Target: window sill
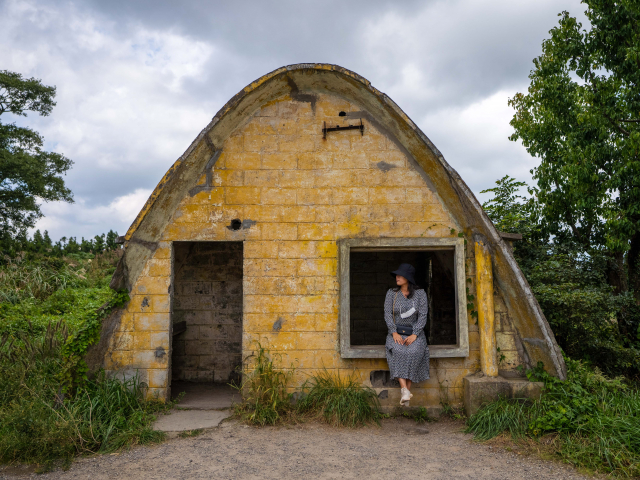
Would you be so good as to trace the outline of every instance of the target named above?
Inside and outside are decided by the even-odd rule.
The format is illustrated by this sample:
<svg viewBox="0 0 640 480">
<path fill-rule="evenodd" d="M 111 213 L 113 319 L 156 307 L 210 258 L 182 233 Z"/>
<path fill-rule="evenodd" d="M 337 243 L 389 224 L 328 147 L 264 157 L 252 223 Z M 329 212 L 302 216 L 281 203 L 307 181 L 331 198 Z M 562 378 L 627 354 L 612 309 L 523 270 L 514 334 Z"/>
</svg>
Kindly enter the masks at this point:
<svg viewBox="0 0 640 480">
<path fill-rule="evenodd" d="M 341 349 L 341 358 L 386 358 L 385 345 L 364 345 L 362 346 L 352 346 Z M 430 358 L 441 358 L 464 357 L 469 357 L 469 344 L 461 346 L 455 345 L 429 345 Z"/>
</svg>

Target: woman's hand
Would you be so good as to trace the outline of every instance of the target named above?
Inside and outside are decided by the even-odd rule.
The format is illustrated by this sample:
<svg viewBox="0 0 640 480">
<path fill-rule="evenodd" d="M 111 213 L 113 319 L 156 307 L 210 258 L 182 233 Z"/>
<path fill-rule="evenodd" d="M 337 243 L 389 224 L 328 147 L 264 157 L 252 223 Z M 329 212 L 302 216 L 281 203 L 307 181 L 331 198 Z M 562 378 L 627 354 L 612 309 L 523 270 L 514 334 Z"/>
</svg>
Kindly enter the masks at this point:
<svg viewBox="0 0 640 480">
<path fill-rule="evenodd" d="M 412 344 L 417 338 L 417 335 L 413 334 L 409 336 L 404 340 L 404 345 L 408 346 Z"/>
<path fill-rule="evenodd" d="M 404 343 L 404 341 L 401 336 L 397 332 L 393 332 L 393 338 L 395 343 L 401 345 L 405 344 Z"/>
</svg>

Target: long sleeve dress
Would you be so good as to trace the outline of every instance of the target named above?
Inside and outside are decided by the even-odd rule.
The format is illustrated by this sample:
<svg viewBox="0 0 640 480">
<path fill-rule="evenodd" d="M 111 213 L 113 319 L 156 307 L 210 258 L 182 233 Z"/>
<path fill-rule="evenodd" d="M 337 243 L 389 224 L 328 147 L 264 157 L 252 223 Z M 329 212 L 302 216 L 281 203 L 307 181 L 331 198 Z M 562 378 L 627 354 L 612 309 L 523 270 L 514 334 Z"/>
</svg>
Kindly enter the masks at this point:
<svg viewBox="0 0 640 480">
<path fill-rule="evenodd" d="M 428 304 L 425 290 L 415 290 L 412 298 L 406 298 L 402 292 L 396 292 L 391 288 L 387 293 L 385 301 L 385 319 L 388 329 L 388 335 L 386 341 L 386 353 L 391 377 L 408 379 L 414 382 L 420 382 L 429 378 L 429 350 L 424 332 L 427 319 Z M 418 338 L 410 345 L 400 345 L 394 342 L 393 335 L 396 331 L 396 325 L 411 325 Z M 400 317 L 403 313 L 408 312 L 414 307 L 415 311 L 405 318 Z M 395 312 L 392 312 L 395 296 Z M 402 336 L 403 340 L 408 336 Z"/>
</svg>

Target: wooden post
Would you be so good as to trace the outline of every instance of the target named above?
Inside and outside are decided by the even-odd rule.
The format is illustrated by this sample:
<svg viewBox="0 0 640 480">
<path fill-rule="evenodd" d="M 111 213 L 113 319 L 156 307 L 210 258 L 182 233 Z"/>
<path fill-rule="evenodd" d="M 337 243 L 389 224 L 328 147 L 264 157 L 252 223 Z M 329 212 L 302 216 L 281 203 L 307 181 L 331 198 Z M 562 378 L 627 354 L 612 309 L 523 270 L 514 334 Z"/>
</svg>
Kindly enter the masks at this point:
<svg viewBox="0 0 640 480">
<path fill-rule="evenodd" d="M 480 359 L 482 372 L 486 375 L 492 377 L 498 376 L 497 353 L 496 344 L 492 270 L 491 255 L 489 250 L 485 244 L 478 240 L 475 244 L 476 278 L 476 283 L 478 311 L 478 319 L 480 342 Z"/>
</svg>

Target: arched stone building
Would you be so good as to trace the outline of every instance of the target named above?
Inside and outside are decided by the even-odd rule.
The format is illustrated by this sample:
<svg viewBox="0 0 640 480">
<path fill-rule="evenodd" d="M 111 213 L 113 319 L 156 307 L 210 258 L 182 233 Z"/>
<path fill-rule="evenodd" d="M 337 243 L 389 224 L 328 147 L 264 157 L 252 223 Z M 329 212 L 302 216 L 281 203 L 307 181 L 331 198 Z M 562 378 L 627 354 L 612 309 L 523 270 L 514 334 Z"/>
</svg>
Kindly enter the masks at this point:
<svg viewBox="0 0 640 480">
<path fill-rule="evenodd" d="M 510 250 L 466 185 L 427 137 L 392 100 L 355 73 L 332 64 L 300 64 L 277 69 L 244 88 L 223 107 L 163 177 L 124 238 L 124 254 L 111 286 L 128 288 L 132 297 L 125 310 L 112 317 L 103 328 L 102 366 L 110 373 L 137 371 L 148 384 L 150 395 L 169 396 L 172 381 L 228 382 L 244 358 L 255 348 L 254 339 L 282 354 L 282 364 L 296 366 L 294 382 L 298 386 L 310 372 L 320 368 L 359 374 L 364 384 L 376 387 L 383 404 L 396 405 L 400 391 L 389 381 L 383 347 L 386 330 L 382 316 L 382 302 L 387 288 L 394 283 L 388 272 L 403 260 L 417 267 L 418 281 L 431 295 L 431 312 L 426 332 L 431 344 L 431 379 L 414 387 L 412 405 L 437 406 L 444 392 L 450 402 L 462 402 L 464 394 L 475 396 L 473 382 L 491 382 L 483 391 L 513 392 L 525 383 L 502 380 L 519 376 L 515 367 L 543 362 L 550 373 L 564 379 L 566 368 L 552 332 Z"/>
</svg>

